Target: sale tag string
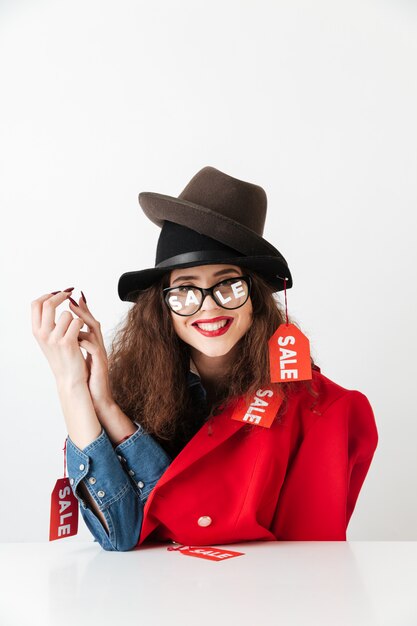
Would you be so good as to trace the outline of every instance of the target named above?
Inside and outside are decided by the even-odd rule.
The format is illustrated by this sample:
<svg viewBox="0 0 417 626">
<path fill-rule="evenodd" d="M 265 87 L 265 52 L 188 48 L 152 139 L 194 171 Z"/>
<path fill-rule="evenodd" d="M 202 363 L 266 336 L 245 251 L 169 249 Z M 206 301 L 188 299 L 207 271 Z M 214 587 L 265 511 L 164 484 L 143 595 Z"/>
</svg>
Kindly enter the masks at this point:
<svg viewBox="0 0 417 626">
<path fill-rule="evenodd" d="M 67 439 L 65 439 L 64 448 L 63 447 L 64 453 L 64 479 L 66 476 L 66 447 Z"/>
<path fill-rule="evenodd" d="M 284 277 L 284 291 L 285 305 L 286 323 L 287 328 L 289 324 L 288 317 L 287 299 L 286 284 L 287 279 L 288 278 Z"/>
<path fill-rule="evenodd" d="M 281 323 L 268 341 L 270 372 L 270 381 L 273 383 L 278 383 L 305 380 L 311 380 L 312 378 L 310 349 L 309 340 L 295 324 L 289 323 L 286 285 L 287 277 L 280 277 L 284 282 L 285 312 L 286 321 Z"/>
<path fill-rule="evenodd" d="M 76 535 L 78 531 L 79 507 L 77 498 L 73 492 L 69 477 L 67 475 L 66 451 L 67 443 L 66 437 L 63 449 L 64 453 L 64 477 L 57 480 L 51 495 L 49 541 L 60 539 L 67 537 Z"/>
</svg>

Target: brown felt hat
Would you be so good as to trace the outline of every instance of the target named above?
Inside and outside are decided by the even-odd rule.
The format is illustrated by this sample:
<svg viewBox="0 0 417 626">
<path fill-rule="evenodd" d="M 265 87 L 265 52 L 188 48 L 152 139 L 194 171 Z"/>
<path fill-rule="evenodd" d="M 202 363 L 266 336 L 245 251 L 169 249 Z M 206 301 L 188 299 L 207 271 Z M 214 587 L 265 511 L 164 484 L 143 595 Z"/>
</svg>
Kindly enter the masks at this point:
<svg viewBox="0 0 417 626">
<path fill-rule="evenodd" d="M 209 264 L 232 264 L 254 270 L 266 280 L 274 291 L 282 291 L 286 282 L 286 288 L 292 288 L 292 278 L 286 260 L 278 250 L 262 237 L 267 209 L 267 197 L 263 187 L 232 177 L 211 166 L 206 166 L 196 173 L 177 198 L 154 192 L 140 192 L 139 204 L 148 218 L 161 228 L 156 254 L 155 267 L 142 270 L 126 272 L 119 278 L 118 293 L 121 300 L 134 302 L 141 291 L 149 287 L 164 274 L 171 269 Z"/>
</svg>

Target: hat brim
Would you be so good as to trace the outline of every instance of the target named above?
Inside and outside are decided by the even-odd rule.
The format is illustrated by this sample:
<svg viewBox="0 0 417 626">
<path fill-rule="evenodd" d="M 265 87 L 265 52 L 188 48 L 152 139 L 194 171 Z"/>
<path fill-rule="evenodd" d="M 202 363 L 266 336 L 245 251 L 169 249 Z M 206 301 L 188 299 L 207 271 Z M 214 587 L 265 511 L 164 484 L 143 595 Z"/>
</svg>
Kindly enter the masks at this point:
<svg viewBox="0 0 417 626">
<path fill-rule="evenodd" d="M 231 257 L 230 259 L 214 260 L 211 261 L 207 260 L 201 262 L 193 261 L 187 263 L 177 264 L 161 268 L 150 268 L 142 270 L 127 272 L 121 275 L 118 284 L 118 293 L 121 300 L 126 301 L 135 302 L 139 294 L 158 280 L 165 274 L 173 269 L 192 267 L 200 265 L 217 264 L 228 264 L 235 265 L 249 269 L 259 273 L 262 277 L 270 286 L 273 292 L 277 292 L 284 289 L 284 282 L 286 290 L 291 288 L 293 283 L 291 274 L 286 262 L 275 256 L 245 256 L 243 257 Z M 283 280 L 286 276 L 287 280 Z"/>
<path fill-rule="evenodd" d="M 153 192 L 141 192 L 138 197 L 140 205 L 146 215 L 152 222 L 161 228 L 165 219 L 194 230 L 199 233 L 210 237 L 230 247 L 247 256 L 265 255 L 279 257 L 286 263 L 281 253 L 271 244 L 252 230 L 230 218 L 208 208 L 183 199 Z"/>
</svg>

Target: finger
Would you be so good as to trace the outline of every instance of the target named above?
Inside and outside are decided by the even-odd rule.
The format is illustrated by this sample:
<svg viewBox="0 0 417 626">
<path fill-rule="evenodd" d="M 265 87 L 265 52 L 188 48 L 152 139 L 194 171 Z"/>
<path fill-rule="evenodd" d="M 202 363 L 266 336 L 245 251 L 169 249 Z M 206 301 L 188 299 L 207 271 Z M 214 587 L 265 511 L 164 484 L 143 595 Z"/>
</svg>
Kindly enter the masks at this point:
<svg viewBox="0 0 417 626">
<path fill-rule="evenodd" d="M 90 343 L 88 340 L 78 337 L 78 344 L 80 348 L 86 351 L 86 354 L 82 353 L 84 357 L 89 370 L 90 372 L 91 370 L 91 366 L 92 358 L 91 353 L 88 351 L 93 349 L 91 348 Z"/>
<path fill-rule="evenodd" d="M 94 355 L 98 353 L 99 349 L 96 345 L 89 341 L 85 339 L 79 341 L 79 343 L 80 347 L 85 349 L 90 355 Z"/>
<path fill-rule="evenodd" d="M 92 332 L 88 331 L 80 331 L 79 334 L 79 340 L 85 339 L 93 342 L 97 341 L 96 338 L 96 337 Z"/>
<path fill-rule="evenodd" d="M 69 299 L 69 306 L 79 315 L 84 319 L 89 326 L 93 327 L 94 325 L 98 325 L 98 321 L 94 317 L 82 298 L 79 298 L 78 302 L 75 304 L 76 300 Z"/>
<path fill-rule="evenodd" d="M 103 349 L 101 344 L 94 333 L 90 331 L 86 332 L 84 331 L 80 331 L 78 337 L 79 342 L 83 340 L 86 340 L 90 342 L 94 345 L 100 347 L 101 351 L 104 355 L 107 360 L 107 351 Z"/>
<path fill-rule="evenodd" d="M 66 310 L 61 313 L 58 319 L 54 329 L 51 334 L 51 337 L 55 340 L 62 339 L 68 331 L 70 325 L 74 318 L 74 317 L 70 312 Z"/>
<path fill-rule="evenodd" d="M 65 292 L 60 292 L 57 294 L 52 296 L 43 303 L 42 309 L 41 332 L 50 333 L 55 329 L 55 318 L 56 308 L 61 304 L 67 299 L 69 294 Z"/>
<path fill-rule="evenodd" d="M 78 336 L 80 329 L 81 328 L 83 324 L 82 320 L 78 318 L 74 318 L 71 322 L 66 333 L 65 334 L 65 338 L 69 340 L 67 341 L 70 343 L 74 343 L 76 346 L 78 343 Z"/>
<path fill-rule="evenodd" d="M 83 319 L 85 323 L 91 330 L 95 335 L 101 347 L 105 350 L 105 346 L 101 331 L 100 325 L 98 321 L 94 317 L 89 310 L 87 306 L 81 297 L 78 302 L 79 306 L 74 305 L 69 299 L 70 309 L 79 315 Z"/>
<path fill-rule="evenodd" d="M 41 330 L 43 318 L 43 314 L 44 310 L 43 307 L 46 301 L 51 301 L 56 303 L 55 306 L 56 307 L 68 297 L 68 293 L 64 292 L 60 292 L 57 294 L 52 295 L 51 293 L 45 294 L 35 300 L 31 302 L 32 318 L 32 332 L 38 332 Z"/>
<path fill-rule="evenodd" d="M 90 353 L 87 351 L 85 359 L 86 361 L 87 366 L 90 372 L 91 372 L 92 361 L 92 357 Z"/>
</svg>

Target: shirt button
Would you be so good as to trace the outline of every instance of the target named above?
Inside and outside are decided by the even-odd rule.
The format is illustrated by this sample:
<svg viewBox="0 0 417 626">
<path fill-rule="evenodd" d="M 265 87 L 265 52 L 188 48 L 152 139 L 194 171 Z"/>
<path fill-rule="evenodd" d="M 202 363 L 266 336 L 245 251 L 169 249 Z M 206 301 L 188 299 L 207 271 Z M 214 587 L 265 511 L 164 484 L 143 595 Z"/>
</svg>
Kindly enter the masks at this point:
<svg viewBox="0 0 417 626">
<path fill-rule="evenodd" d="M 209 526 L 212 522 L 212 518 L 208 516 L 201 516 L 198 520 L 198 525 L 204 527 L 205 527 Z"/>
<path fill-rule="evenodd" d="M 96 482 L 96 478 L 94 477 L 90 477 L 88 480 L 90 484 L 95 484 Z"/>
<path fill-rule="evenodd" d="M 97 492 L 97 495 L 101 498 L 103 498 L 105 496 L 105 492 L 101 490 Z"/>
<path fill-rule="evenodd" d="M 137 484 L 140 489 L 142 489 L 144 487 L 144 483 L 142 481 L 138 481 L 138 483 Z"/>
<path fill-rule="evenodd" d="M 80 464 L 79 467 L 79 468 L 81 471 L 85 469 L 85 465 L 84 464 Z"/>
<path fill-rule="evenodd" d="M 121 461 L 122 459 L 121 455 L 117 455 L 118 460 Z"/>
<path fill-rule="evenodd" d="M 135 474 L 134 470 L 129 470 L 129 475 L 134 476 Z"/>
<path fill-rule="evenodd" d="M 71 477 L 69 481 L 72 486 L 74 483 L 74 479 L 72 478 Z"/>
</svg>

